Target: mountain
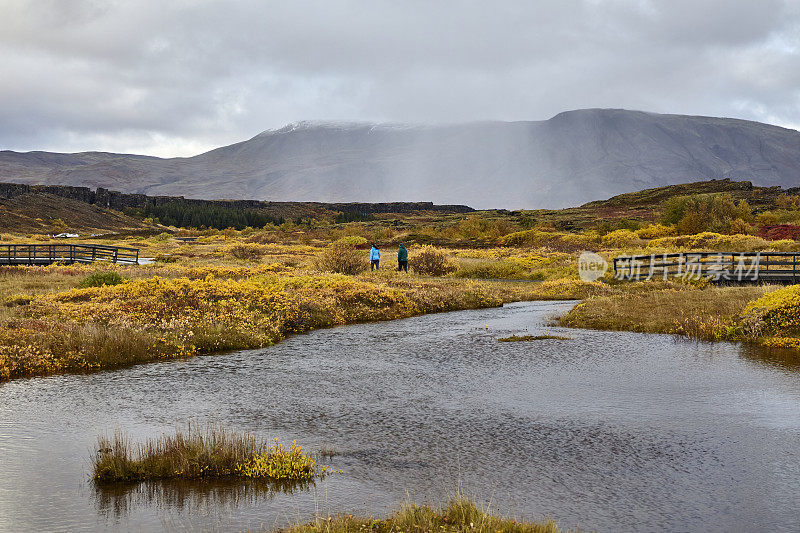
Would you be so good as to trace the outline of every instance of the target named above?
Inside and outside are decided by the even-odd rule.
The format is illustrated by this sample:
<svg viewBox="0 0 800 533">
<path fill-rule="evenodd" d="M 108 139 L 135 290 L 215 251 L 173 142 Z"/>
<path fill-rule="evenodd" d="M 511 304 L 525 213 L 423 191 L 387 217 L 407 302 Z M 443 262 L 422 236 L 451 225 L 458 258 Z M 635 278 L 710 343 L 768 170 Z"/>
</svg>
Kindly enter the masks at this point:
<svg viewBox="0 0 800 533">
<path fill-rule="evenodd" d="M 738 119 L 659 114 L 615 109 L 589 109 L 563 112 L 546 121 L 472 123 L 440 126 L 351 123 L 302 122 L 262 133 L 246 141 L 222 147 L 194 157 L 164 159 L 154 157 L 93 152 L 70 154 L 0 151 L 0 181 L 90 186 L 154 195 L 178 195 L 205 199 L 234 198 L 292 201 L 358 202 L 417 201 L 466 204 L 480 208 L 552 208 L 574 205 L 627 192 L 709 178 L 748 179 L 759 185 L 794 187 L 800 185 L 800 131 Z"/>
</svg>

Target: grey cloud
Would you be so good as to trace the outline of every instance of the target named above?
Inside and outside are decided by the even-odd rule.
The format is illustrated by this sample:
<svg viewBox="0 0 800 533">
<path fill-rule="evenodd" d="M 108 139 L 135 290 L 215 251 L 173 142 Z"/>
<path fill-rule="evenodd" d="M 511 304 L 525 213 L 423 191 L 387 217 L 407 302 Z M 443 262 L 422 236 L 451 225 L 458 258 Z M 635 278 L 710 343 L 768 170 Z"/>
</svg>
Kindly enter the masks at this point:
<svg viewBox="0 0 800 533">
<path fill-rule="evenodd" d="M 486 119 L 519 120 L 547 118 L 563 110 L 590 107 L 627 107 L 662 112 L 730 116 L 789 125 L 800 124 L 800 45 L 798 38 L 800 15 L 796 1 L 680 0 L 570 0 L 487 2 L 355 0 L 278 2 L 9 0 L 3 4 L 0 20 L 0 59 L 5 67 L 0 87 L 0 149 L 88 150 L 96 148 L 182 154 L 244 139 L 260 131 L 300 119 L 333 118 L 387 121 L 453 122 Z"/>
</svg>

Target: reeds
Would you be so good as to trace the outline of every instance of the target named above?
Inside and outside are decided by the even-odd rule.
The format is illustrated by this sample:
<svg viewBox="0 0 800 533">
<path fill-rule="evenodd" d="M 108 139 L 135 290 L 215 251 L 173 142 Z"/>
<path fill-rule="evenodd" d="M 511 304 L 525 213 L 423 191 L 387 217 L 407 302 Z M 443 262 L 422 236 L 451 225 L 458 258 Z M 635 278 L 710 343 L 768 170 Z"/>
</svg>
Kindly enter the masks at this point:
<svg viewBox="0 0 800 533">
<path fill-rule="evenodd" d="M 408 505 L 384 519 L 380 519 L 342 515 L 317 520 L 312 523 L 299 525 L 283 530 L 286 533 L 351 533 L 367 531 L 388 532 L 418 531 L 423 532 L 460 532 L 465 531 L 481 533 L 507 532 L 512 533 L 558 533 L 559 529 L 553 520 L 538 522 L 527 522 L 493 516 L 481 509 L 470 500 L 458 498 L 442 509 L 429 506 Z"/>
<path fill-rule="evenodd" d="M 246 433 L 235 433 L 216 425 L 209 425 L 204 428 L 190 423 L 185 430 L 179 428 L 175 433 L 149 439 L 144 443 L 133 443 L 122 431 L 117 431 L 110 437 L 103 435 L 98 437 L 96 453 L 93 457 L 93 479 L 99 483 L 176 479 L 218 479 L 245 478 L 275 481 L 308 481 L 331 472 L 328 467 L 317 466 L 315 457 L 305 453 L 294 441 L 287 450 L 278 440 L 268 441 Z"/>
<path fill-rule="evenodd" d="M 509 337 L 496 339 L 500 342 L 523 342 L 539 340 L 572 340 L 568 337 L 558 336 L 546 334 L 544 335 L 538 335 L 534 336 L 530 335 L 525 335 L 521 336 L 513 335 Z"/>
</svg>

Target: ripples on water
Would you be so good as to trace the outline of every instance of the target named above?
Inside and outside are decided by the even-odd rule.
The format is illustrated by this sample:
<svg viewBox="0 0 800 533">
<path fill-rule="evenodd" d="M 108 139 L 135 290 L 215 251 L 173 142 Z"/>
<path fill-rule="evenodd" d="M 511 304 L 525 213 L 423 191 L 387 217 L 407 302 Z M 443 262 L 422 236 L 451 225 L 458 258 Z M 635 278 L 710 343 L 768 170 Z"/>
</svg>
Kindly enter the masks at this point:
<svg viewBox="0 0 800 533">
<path fill-rule="evenodd" d="M 516 304 L 497 309 L 432 315 L 393 322 L 343 327 L 297 336 L 268 349 L 141 366 L 121 371 L 21 380 L 0 385 L 0 530 L 66 530 L 190 528 L 242 529 L 305 521 L 316 512 L 384 513 L 406 500 L 441 502 L 460 484 L 466 493 L 502 512 L 535 519 L 547 514 L 566 526 L 601 531 L 640 530 L 709 531 L 752 530 L 793 531 L 800 528 L 795 502 L 800 482 L 800 364 L 794 354 L 762 351 L 730 344 L 693 343 L 662 336 L 547 328 L 548 318 L 569 309 L 570 302 Z M 138 439 L 168 431 L 190 418 L 286 440 L 295 438 L 308 449 L 332 448 L 339 452 L 328 463 L 345 472 L 308 486 L 284 490 L 241 484 L 155 483 L 101 489 L 88 482 L 90 450 L 98 433 L 121 426 Z M 540 334 L 546 331 L 571 339 L 500 343 L 495 339 L 513 334 Z"/>
</svg>

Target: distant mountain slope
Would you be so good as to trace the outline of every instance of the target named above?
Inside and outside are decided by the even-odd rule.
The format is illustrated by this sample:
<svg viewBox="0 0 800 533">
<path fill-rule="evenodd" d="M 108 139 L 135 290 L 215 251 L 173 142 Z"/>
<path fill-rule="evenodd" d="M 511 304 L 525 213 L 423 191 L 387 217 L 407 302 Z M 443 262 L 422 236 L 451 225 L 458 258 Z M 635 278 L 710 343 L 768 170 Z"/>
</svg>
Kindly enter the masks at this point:
<svg viewBox="0 0 800 533">
<path fill-rule="evenodd" d="M 183 195 L 189 197 L 341 202 L 418 201 L 465 204 L 478 208 L 550 208 L 582 204 L 590 200 L 643 189 L 709 178 L 748 179 L 759 185 L 800 186 L 800 131 L 735 119 L 658 114 L 624 110 L 592 109 L 564 112 L 548 120 L 532 122 L 488 122 L 441 126 L 413 126 L 304 122 L 261 133 L 252 139 L 188 158 L 163 159 L 152 157 L 98 153 L 65 154 L 0 152 L 0 181 L 96 186 L 151 195 Z"/>
<path fill-rule="evenodd" d="M 133 218 L 115 210 L 105 208 L 78 200 L 48 194 L 28 193 L 12 198 L 0 198 L 0 230 L 16 233 L 42 233 L 57 234 L 64 231 L 80 233 L 153 229 L 152 225 L 143 223 L 140 219 Z"/>
</svg>

